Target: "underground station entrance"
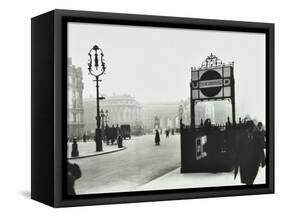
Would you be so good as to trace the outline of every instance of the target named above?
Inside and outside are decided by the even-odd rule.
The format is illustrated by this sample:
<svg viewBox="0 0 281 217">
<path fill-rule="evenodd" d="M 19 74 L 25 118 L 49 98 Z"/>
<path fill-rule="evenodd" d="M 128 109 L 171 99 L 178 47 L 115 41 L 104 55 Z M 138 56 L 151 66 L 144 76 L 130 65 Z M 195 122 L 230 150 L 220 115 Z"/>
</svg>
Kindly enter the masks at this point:
<svg viewBox="0 0 281 217">
<path fill-rule="evenodd" d="M 236 144 L 237 139 L 244 127 L 241 123 L 236 124 L 235 119 L 235 94 L 234 71 L 234 63 L 225 64 L 219 59 L 211 53 L 201 65 L 200 67 L 192 67 L 191 70 L 190 95 L 190 125 L 184 125 L 181 120 L 180 132 L 181 136 L 181 173 L 208 172 L 214 173 L 221 172 L 228 172 L 234 169 Z M 231 102 L 231 119 L 229 116 L 225 121 L 225 123 L 220 125 L 212 124 L 212 120 L 208 119 L 204 120 L 201 119 L 201 123 L 195 124 L 196 104 L 200 102 L 217 101 L 223 101 L 225 100 Z"/>
</svg>

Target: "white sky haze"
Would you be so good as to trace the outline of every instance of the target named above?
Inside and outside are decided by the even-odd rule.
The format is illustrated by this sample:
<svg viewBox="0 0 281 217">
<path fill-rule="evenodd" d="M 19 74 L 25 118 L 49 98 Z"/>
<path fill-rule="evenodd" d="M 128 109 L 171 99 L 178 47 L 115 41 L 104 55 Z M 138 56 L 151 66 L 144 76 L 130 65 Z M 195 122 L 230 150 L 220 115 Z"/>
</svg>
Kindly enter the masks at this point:
<svg viewBox="0 0 281 217">
<path fill-rule="evenodd" d="M 72 57 L 72 63 L 83 70 L 84 98 L 95 96 L 96 92 L 92 77 L 89 76 L 87 67 L 89 50 L 96 44 L 102 48 L 105 56 L 106 70 L 106 74 L 101 77 L 102 80 L 100 92 L 107 95 L 118 94 L 129 94 L 135 97 L 140 102 L 178 101 L 188 98 L 190 94 L 189 87 L 191 67 L 200 65 L 205 58 L 212 52 L 224 62 L 235 62 L 234 71 L 236 95 L 236 107 L 238 116 L 248 114 L 264 122 L 265 118 L 265 34 L 234 32 L 201 30 L 166 28 L 145 27 L 118 25 L 98 24 L 68 23 L 68 57 Z"/>
</svg>

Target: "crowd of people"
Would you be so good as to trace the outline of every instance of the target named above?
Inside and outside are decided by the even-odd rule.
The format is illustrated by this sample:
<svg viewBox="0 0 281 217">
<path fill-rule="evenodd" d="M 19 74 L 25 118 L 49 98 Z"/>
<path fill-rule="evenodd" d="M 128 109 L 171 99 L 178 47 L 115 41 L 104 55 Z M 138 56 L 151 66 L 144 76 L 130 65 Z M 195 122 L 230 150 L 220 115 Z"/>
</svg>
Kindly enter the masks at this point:
<svg viewBox="0 0 281 217">
<path fill-rule="evenodd" d="M 105 141 L 108 146 L 111 142 L 112 146 L 116 140 L 119 145 L 120 141 L 122 143 L 123 138 L 122 137 L 122 132 L 118 124 L 117 124 L 115 128 L 113 124 L 112 127 L 110 127 L 107 125 L 105 126 L 104 135 L 103 133 L 103 137 L 104 143 Z"/>
<path fill-rule="evenodd" d="M 253 120 L 248 120 L 243 123 L 240 123 L 241 131 L 237 139 L 236 146 L 236 157 L 235 164 L 234 177 L 236 177 L 238 173 L 238 169 L 240 169 L 240 178 L 242 183 L 249 185 L 253 184 L 259 170 L 259 166 L 264 167 L 266 163 L 265 156 L 266 141 L 265 140 L 265 131 L 261 122 L 258 122 L 256 126 Z"/>
<path fill-rule="evenodd" d="M 237 124 L 230 123 L 229 117 L 227 121 L 224 125 L 212 125 L 210 119 L 206 119 L 203 124 L 202 120 L 200 125 L 201 129 L 220 128 L 227 130 L 227 129 L 231 129 L 232 135 L 230 135 L 232 139 L 231 144 L 235 146 L 233 147 L 234 151 L 235 158 L 234 163 L 234 178 L 236 179 L 239 170 L 240 172 L 240 179 L 242 183 L 249 185 L 253 184 L 259 170 L 259 166 L 264 167 L 266 163 L 266 158 L 265 153 L 266 143 L 265 130 L 262 122 L 256 122 L 246 117 L 243 121 L 240 117 Z"/>
<path fill-rule="evenodd" d="M 117 123 L 116 128 L 113 124 L 110 128 L 106 123 L 106 125 L 102 132 L 102 138 L 104 142 L 108 145 L 110 144 L 114 144 L 116 142 L 114 141 L 122 140 L 122 131 L 118 124 Z M 83 140 L 84 143 L 90 141 L 95 141 L 95 134 L 93 133 L 84 133 L 82 136 L 82 138 L 77 138 L 77 140 Z"/>
</svg>

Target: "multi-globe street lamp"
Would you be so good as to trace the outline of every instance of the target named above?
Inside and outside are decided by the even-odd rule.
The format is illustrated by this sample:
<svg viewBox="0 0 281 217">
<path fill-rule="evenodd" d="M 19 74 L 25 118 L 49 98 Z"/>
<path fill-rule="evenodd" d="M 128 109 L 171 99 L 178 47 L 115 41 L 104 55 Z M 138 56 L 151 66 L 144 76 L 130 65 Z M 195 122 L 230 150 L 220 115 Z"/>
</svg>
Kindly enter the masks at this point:
<svg viewBox="0 0 281 217">
<path fill-rule="evenodd" d="M 105 99 L 105 97 L 100 97 L 99 94 L 99 82 L 101 82 L 102 81 L 98 78 L 105 73 L 105 68 L 106 70 L 104 59 L 104 55 L 102 49 L 100 48 L 96 45 L 94 45 L 90 50 L 88 54 L 89 58 L 88 66 L 89 74 L 89 75 L 94 77 L 95 78 L 96 86 L 96 90 L 97 110 L 97 115 L 96 117 L 97 125 L 95 133 L 96 151 L 98 152 L 103 151 L 102 140 L 102 130 L 100 126 L 101 122 L 100 109 L 99 101 Z"/>
</svg>

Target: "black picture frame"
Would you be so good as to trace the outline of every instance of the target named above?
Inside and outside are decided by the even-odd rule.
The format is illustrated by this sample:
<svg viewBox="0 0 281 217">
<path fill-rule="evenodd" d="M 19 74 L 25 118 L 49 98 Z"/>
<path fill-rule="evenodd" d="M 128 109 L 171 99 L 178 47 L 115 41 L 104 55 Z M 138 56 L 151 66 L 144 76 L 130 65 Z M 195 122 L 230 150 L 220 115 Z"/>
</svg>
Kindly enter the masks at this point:
<svg viewBox="0 0 281 217">
<path fill-rule="evenodd" d="M 31 68 L 32 80 L 31 93 L 32 100 L 31 109 L 32 119 L 31 170 L 32 174 L 31 181 L 31 198 L 54 207 L 61 207 L 121 203 L 198 198 L 230 196 L 259 194 L 274 193 L 274 23 L 263 23 L 217 20 L 156 16 L 124 14 L 65 10 L 54 10 L 31 19 L 31 57 L 32 61 Z M 266 138 L 268 142 L 266 176 L 266 184 L 260 185 L 225 187 L 213 187 L 173 190 L 162 190 L 135 192 L 66 196 L 66 186 L 65 182 L 66 176 L 66 146 L 62 145 L 66 143 L 66 124 L 67 78 L 67 64 L 66 23 L 70 22 L 94 23 L 159 27 L 211 30 L 236 31 L 243 32 L 266 33 L 266 111 L 267 133 Z"/>
</svg>

